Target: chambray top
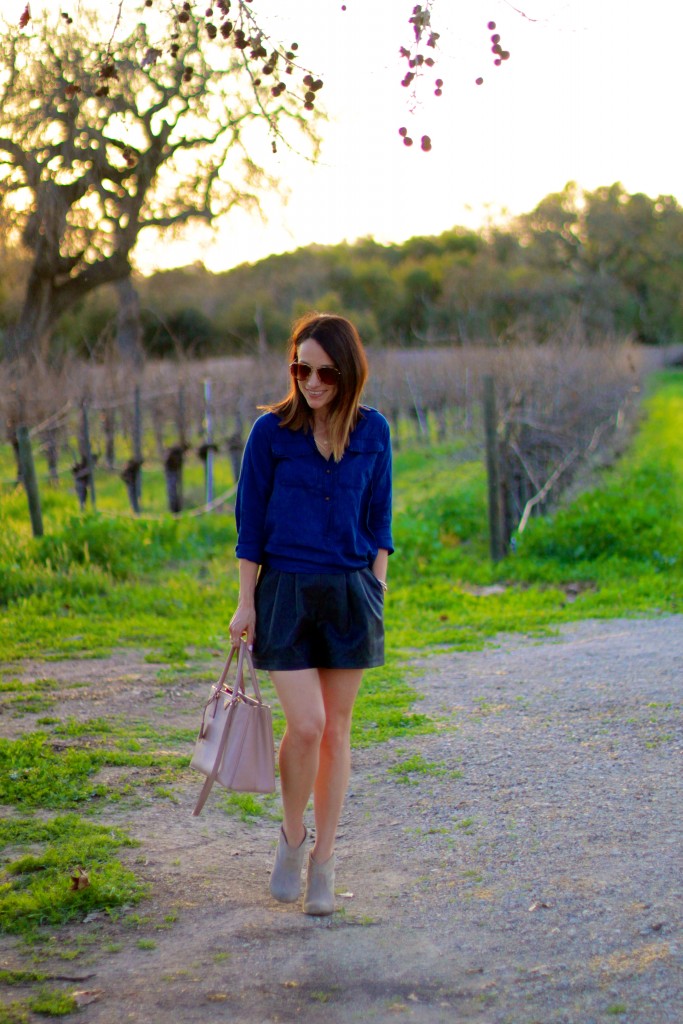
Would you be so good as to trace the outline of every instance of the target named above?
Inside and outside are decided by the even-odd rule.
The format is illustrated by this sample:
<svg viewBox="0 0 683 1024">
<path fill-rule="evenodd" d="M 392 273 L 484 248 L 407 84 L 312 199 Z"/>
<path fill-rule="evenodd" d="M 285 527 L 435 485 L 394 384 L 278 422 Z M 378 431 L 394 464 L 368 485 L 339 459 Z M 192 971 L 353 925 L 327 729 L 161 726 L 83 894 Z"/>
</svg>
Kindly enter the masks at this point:
<svg viewBox="0 0 683 1024">
<path fill-rule="evenodd" d="M 385 418 L 373 408 L 361 407 L 361 414 L 341 461 L 327 460 L 318 452 L 311 430 L 307 433 L 280 427 L 276 413 L 266 413 L 255 421 L 246 444 L 238 484 L 235 514 L 238 534 L 236 556 L 286 572 L 311 573 L 339 573 L 371 566 L 380 547 L 393 552 L 391 532 L 391 447 L 389 426 Z"/>
</svg>

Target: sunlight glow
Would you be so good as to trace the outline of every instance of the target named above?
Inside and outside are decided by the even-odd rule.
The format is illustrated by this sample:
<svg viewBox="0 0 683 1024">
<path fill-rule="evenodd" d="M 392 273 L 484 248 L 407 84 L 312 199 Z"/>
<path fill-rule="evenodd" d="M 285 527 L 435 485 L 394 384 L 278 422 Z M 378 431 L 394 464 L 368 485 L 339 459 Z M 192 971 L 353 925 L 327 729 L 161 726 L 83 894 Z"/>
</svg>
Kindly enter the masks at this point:
<svg viewBox="0 0 683 1024">
<path fill-rule="evenodd" d="M 255 155 L 269 173 L 282 178 L 289 202 L 272 190 L 261 198 L 266 221 L 238 208 L 220 220 L 214 230 L 190 225 L 176 241 L 143 232 L 135 254 L 143 272 L 201 261 L 214 272 L 312 243 L 330 244 L 372 235 L 380 242 L 401 241 L 415 234 L 435 234 L 457 225 L 475 228 L 532 209 L 546 194 L 561 190 L 570 179 L 588 190 L 620 180 L 628 191 L 683 196 L 679 142 L 674 108 L 680 95 L 679 41 L 683 34 L 683 3 L 672 0 L 535 0 L 513 5 L 503 0 L 435 0 L 433 19 L 440 36 L 437 63 L 418 91 L 416 105 L 400 83 L 404 68 L 398 58 L 398 46 L 409 41 L 412 0 L 346 0 L 345 7 L 329 0 L 258 0 L 258 17 L 286 45 L 296 38 L 302 61 L 324 79 L 323 99 L 330 121 L 321 127 L 324 143 L 321 160 L 315 167 L 294 153 L 269 151 L 266 140 Z M 511 58 L 500 67 L 494 67 L 487 24 L 493 19 Z M 434 148 L 428 153 L 402 145 L 401 126 L 414 136 L 429 135 Z M 443 79 L 442 96 L 435 98 L 433 78 Z"/>
</svg>

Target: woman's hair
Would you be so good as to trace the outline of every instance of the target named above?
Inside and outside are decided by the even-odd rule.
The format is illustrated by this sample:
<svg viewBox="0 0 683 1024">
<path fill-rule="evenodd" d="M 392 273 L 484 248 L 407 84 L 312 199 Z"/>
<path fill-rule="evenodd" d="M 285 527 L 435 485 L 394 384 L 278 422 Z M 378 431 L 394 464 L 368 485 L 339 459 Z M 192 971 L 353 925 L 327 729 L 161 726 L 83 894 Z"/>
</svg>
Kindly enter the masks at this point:
<svg viewBox="0 0 683 1024">
<path fill-rule="evenodd" d="M 358 421 L 360 400 L 368 375 L 367 358 L 358 332 L 351 322 L 339 315 L 310 312 L 298 319 L 293 325 L 288 345 L 289 362 L 297 362 L 299 346 L 306 340 L 315 340 L 325 352 L 340 374 L 336 393 L 330 405 L 329 420 L 329 435 L 335 462 L 341 459 L 348 444 L 350 433 Z M 286 397 L 279 402 L 261 408 L 275 413 L 281 418 L 280 426 L 305 431 L 311 429 L 313 414 L 302 395 L 295 379 L 291 378 L 290 388 Z"/>
</svg>

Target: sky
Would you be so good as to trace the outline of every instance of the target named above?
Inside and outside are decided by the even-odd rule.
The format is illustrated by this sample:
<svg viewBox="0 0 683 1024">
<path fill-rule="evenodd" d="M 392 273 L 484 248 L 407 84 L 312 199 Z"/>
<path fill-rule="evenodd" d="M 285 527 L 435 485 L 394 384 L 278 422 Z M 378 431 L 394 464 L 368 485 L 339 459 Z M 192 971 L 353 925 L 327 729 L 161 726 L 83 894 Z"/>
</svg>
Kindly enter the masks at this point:
<svg viewBox="0 0 683 1024">
<path fill-rule="evenodd" d="M 329 119 L 321 128 L 324 149 L 316 166 L 287 151 L 263 154 L 269 171 L 279 175 L 289 194 L 286 204 L 276 192 L 264 197 L 265 221 L 237 210 L 219 222 L 212 233 L 194 226 L 176 243 L 141 235 L 136 260 L 144 272 L 202 261 L 213 272 L 313 243 L 330 244 L 371 236 L 381 243 L 400 242 L 414 235 L 439 233 L 458 225 L 474 229 L 532 209 L 546 194 L 561 190 L 570 179 L 588 190 L 620 180 L 628 191 L 673 195 L 683 202 L 683 147 L 680 130 L 680 49 L 683 38 L 682 0 L 513 0 L 433 0 L 432 26 L 440 33 L 434 69 L 423 79 L 415 98 L 399 84 L 405 70 L 397 55 L 412 35 L 408 22 L 415 0 L 344 0 L 304 0 L 254 0 L 254 10 L 275 39 L 288 43 L 296 38 L 302 60 L 326 82 L 321 93 Z M 492 62 L 489 21 L 493 21 L 511 58 L 498 68 Z M 404 126 L 417 144 L 407 149 L 397 130 Z M 431 152 L 422 152 L 418 141 L 424 133 L 432 139 Z M 443 79 L 442 97 L 433 96 L 436 77 Z"/>
</svg>

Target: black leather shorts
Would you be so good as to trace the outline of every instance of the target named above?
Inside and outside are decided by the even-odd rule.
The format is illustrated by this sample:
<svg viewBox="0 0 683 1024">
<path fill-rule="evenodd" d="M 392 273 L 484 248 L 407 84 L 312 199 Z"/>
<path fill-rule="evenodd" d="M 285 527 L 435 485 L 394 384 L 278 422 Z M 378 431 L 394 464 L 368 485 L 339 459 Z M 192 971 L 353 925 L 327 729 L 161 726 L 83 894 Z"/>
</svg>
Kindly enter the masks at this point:
<svg viewBox="0 0 683 1024">
<path fill-rule="evenodd" d="M 255 667 L 264 670 L 295 670 L 305 668 L 340 668 L 357 669 L 373 667 L 384 664 L 383 587 L 369 568 L 337 574 L 289 573 L 266 567 L 261 570 L 256 589 L 256 627 L 253 656 Z"/>
</svg>

